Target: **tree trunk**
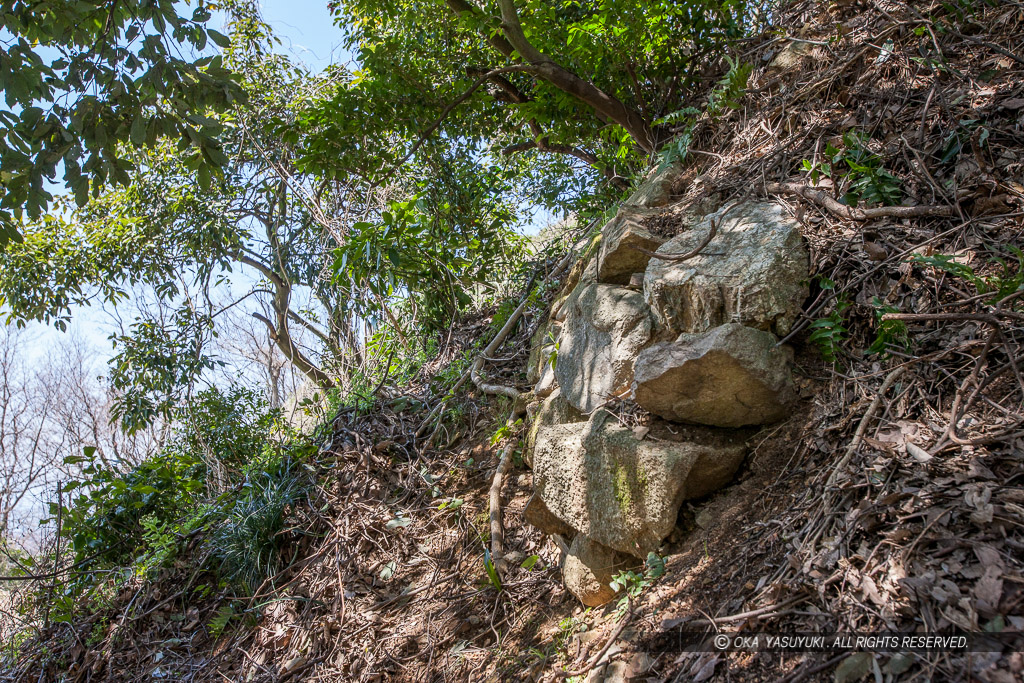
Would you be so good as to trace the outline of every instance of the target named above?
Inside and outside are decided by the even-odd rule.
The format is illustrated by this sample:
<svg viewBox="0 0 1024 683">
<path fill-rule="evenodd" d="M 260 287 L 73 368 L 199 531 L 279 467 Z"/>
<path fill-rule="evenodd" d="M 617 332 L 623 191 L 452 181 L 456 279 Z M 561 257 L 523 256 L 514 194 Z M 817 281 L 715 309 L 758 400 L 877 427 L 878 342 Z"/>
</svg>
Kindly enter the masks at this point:
<svg viewBox="0 0 1024 683">
<path fill-rule="evenodd" d="M 525 36 L 513 0 L 499 0 L 503 35 L 492 35 L 490 31 L 485 31 L 485 36 L 491 46 L 507 58 L 515 62 L 521 57 L 531 68 L 529 72 L 589 106 L 599 115 L 623 127 L 644 151 L 652 154 L 656 149 L 656 140 L 649 123 L 642 115 L 588 81 L 559 65 L 532 45 Z M 478 15 L 478 9 L 466 0 L 447 0 L 449 7 L 458 14 Z"/>
</svg>

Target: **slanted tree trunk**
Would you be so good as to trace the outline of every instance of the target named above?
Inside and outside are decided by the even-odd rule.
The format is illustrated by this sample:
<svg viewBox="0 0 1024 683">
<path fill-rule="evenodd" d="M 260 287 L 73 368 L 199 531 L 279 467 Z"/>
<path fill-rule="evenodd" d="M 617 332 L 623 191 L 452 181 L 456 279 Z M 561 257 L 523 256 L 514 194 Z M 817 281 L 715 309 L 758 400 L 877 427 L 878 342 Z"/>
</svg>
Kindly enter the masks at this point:
<svg viewBox="0 0 1024 683">
<path fill-rule="evenodd" d="M 493 48 L 512 61 L 524 60 L 530 67 L 530 73 L 583 102 L 604 118 L 622 126 L 645 152 L 653 153 L 656 149 L 656 139 L 649 122 L 638 112 L 583 78 L 558 64 L 531 44 L 525 35 L 513 0 L 499 0 L 502 35 L 487 35 L 487 39 Z M 478 9 L 467 0 L 447 0 L 449 7 L 458 14 L 478 14 Z"/>
</svg>

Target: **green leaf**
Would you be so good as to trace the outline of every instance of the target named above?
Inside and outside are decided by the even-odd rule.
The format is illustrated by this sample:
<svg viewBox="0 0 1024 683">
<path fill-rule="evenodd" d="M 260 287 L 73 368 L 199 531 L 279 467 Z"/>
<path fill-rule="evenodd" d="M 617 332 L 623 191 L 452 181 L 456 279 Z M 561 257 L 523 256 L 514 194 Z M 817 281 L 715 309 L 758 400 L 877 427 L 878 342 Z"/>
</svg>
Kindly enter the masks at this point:
<svg viewBox="0 0 1024 683">
<path fill-rule="evenodd" d="M 147 133 L 147 117 L 140 111 L 133 120 L 130 130 L 130 140 L 133 145 L 137 147 L 142 147 L 146 141 Z"/>
<path fill-rule="evenodd" d="M 220 48 L 228 48 L 231 43 L 231 39 L 223 34 L 213 29 L 207 29 L 207 33 L 210 39 Z"/>
<path fill-rule="evenodd" d="M 491 584 L 495 589 L 500 591 L 502 588 L 502 584 L 501 579 L 492 561 L 490 553 L 488 549 L 485 549 L 484 562 L 485 569 Z"/>
<path fill-rule="evenodd" d="M 402 516 L 398 516 L 386 523 L 386 528 L 391 529 L 408 527 L 412 522 L 412 518 Z"/>
</svg>

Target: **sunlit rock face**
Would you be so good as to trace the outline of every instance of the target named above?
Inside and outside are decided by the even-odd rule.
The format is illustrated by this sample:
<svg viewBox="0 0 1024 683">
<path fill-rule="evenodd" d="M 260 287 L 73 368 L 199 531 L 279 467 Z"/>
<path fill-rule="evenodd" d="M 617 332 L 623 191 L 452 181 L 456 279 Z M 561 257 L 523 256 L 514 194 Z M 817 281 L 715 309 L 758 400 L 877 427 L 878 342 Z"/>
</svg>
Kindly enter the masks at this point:
<svg viewBox="0 0 1024 683">
<path fill-rule="evenodd" d="M 641 294 L 625 288 L 604 284 L 592 283 L 586 285 L 566 304 L 569 308 L 559 341 L 554 373 L 565 399 L 578 410 L 588 413 L 628 388 L 632 381 L 633 362 L 640 350 L 651 341 L 652 323 L 648 309 Z"/>
<path fill-rule="evenodd" d="M 742 430 L 720 430 L 698 427 L 671 427 L 661 421 L 639 436 L 603 411 L 587 422 L 542 427 L 538 432 L 533 465 L 536 490 L 550 513 L 578 532 L 609 548 L 641 558 L 657 548 L 674 527 L 680 505 L 684 500 L 702 497 L 728 483 L 743 460 L 750 431 Z"/>
<path fill-rule="evenodd" d="M 770 333 L 737 324 L 726 324 L 698 334 L 682 334 L 675 341 L 658 343 L 641 351 L 634 364 L 633 398 L 640 406 L 652 413 L 673 421 L 723 427 L 738 427 L 771 423 L 785 418 L 796 396 L 791 375 L 793 352 L 787 347 L 777 345 L 777 338 Z"/>
<path fill-rule="evenodd" d="M 779 205 L 763 202 L 747 202 L 717 211 L 662 245 L 656 252 L 667 254 L 687 254 L 700 245 L 711 229 L 712 220 L 718 222 L 718 232 L 700 254 L 680 263 L 652 258 L 645 272 L 644 295 L 660 328 L 672 334 L 704 332 L 719 325 L 734 322 L 781 336 L 787 335 L 808 294 L 808 255 L 797 221 L 784 216 Z"/>
</svg>

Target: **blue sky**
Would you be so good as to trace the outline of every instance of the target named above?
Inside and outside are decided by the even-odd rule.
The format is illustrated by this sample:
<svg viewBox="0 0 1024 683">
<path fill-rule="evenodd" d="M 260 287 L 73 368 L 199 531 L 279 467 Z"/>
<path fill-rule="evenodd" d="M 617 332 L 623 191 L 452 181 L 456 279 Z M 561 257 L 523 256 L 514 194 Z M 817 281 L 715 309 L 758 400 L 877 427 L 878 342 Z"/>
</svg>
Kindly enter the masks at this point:
<svg viewBox="0 0 1024 683">
<path fill-rule="evenodd" d="M 260 4 L 263 18 L 275 31 L 282 41 L 281 50 L 304 63 L 316 72 L 332 63 L 347 61 L 347 56 L 341 46 L 342 32 L 334 23 L 332 15 L 327 9 L 327 0 L 264 0 Z"/>
</svg>

